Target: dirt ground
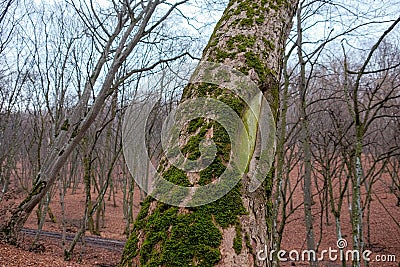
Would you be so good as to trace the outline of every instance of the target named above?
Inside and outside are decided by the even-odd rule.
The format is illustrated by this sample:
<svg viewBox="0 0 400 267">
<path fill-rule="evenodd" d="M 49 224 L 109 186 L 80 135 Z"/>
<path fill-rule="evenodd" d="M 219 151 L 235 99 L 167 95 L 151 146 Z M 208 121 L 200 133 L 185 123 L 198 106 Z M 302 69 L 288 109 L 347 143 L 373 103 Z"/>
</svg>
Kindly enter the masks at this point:
<svg viewBox="0 0 400 267">
<path fill-rule="evenodd" d="M 121 256 L 121 251 L 100 248 L 87 245 L 83 246 L 79 243 L 74 250 L 72 261 L 66 262 L 63 259 L 63 248 L 61 240 L 53 239 L 55 238 L 40 237 L 39 244 L 43 245 L 42 250 L 33 252 L 29 251 L 34 237 L 28 236 L 23 234 L 18 248 L 0 243 L 0 267 L 7 266 L 93 266 L 117 266 Z M 115 196 L 115 206 L 112 198 L 108 201 L 108 196 L 105 198 L 106 202 L 104 227 L 101 228 L 101 237 L 125 241 L 126 237 L 124 234 L 125 222 L 123 218 L 123 211 L 122 207 L 123 197 L 122 192 L 118 192 Z M 69 234 L 75 234 L 80 226 L 85 207 L 85 195 L 82 187 L 79 187 L 75 194 L 71 194 L 72 189 L 68 191 L 65 197 L 65 216 L 66 232 Z M 57 221 L 56 223 L 51 222 L 48 216 L 43 227 L 43 231 L 62 232 L 62 218 L 58 192 L 55 192 L 50 207 Z M 32 213 L 24 227 L 37 230 L 37 224 L 36 209 Z M 91 237 L 89 230 L 84 234 Z M 135 205 L 137 211 L 139 204 Z M 91 198 L 95 200 L 95 195 Z M 67 240 L 67 247 L 69 243 Z"/>
<path fill-rule="evenodd" d="M 400 267 L 400 230 L 399 226 L 400 220 L 400 207 L 396 206 L 397 201 L 395 195 L 391 193 L 386 183 L 378 182 L 373 187 L 376 194 L 372 196 L 370 220 L 370 247 L 365 248 L 371 251 L 370 262 L 370 267 L 387 266 Z M 304 210 L 302 206 L 289 218 L 285 228 L 282 243 L 282 249 L 286 251 L 294 250 L 301 251 L 307 249 L 304 219 Z M 337 244 L 336 230 L 334 218 L 329 210 L 330 215 L 328 218 L 328 225 L 324 214 L 322 221 L 323 228 L 320 232 L 321 218 L 321 207 L 318 196 L 314 197 L 315 205 L 313 206 L 315 238 L 319 245 L 319 251 L 333 249 L 338 249 Z M 349 204 L 346 199 L 343 203 L 341 221 L 343 238 L 347 241 L 347 245 L 344 251 L 352 250 L 351 227 L 350 218 Z M 295 190 L 293 205 L 295 207 L 302 202 L 302 190 Z M 322 266 L 341 266 L 338 261 L 332 263 L 326 253 Z M 281 266 L 297 266 L 303 264 L 302 262 L 291 262 L 289 261 Z M 378 260 L 391 257 L 396 256 L 396 262 L 383 262 Z M 367 229 L 364 229 L 364 238 L 367 239 Z M 366 228 L 366 219 L 364 216 L 364 228 Z M 366 199 L 364 194 L 363 199 Z M 339 252 L 337 254 L 339 259 Z"/>
</svg>

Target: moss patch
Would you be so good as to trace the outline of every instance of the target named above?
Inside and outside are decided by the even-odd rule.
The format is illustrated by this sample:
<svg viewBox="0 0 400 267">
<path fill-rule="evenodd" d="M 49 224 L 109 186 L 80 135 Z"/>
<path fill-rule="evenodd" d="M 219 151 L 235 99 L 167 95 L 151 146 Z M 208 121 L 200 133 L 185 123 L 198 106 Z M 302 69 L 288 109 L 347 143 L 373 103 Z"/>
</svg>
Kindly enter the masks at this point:
<svg viewBox="0 0 400 267">
<path fill-rule="evenodd" d="M 231 50 L 236 49 L 237 49 L 238 52 L 244 52 L 248 50 L 246 49 L 251 49 L 254 45 L 256 40 L 255 36 L 248 36 L 240 34 L 230 38 L 227 43 L 227 48 Z"/>
<path fill-rule="evenodd" d="M 168 170 L 164 172 L 163 177 L 164 179 L 177 185 L 184 186 L 189 186 L 190 184 L 185 171 L 181 170 L 174 166 L 171 166 Z"/>
<path fill-rule="evenodd" d="M 242 241 L 243 243 L 242 235 L 242 231 L 241 227 L 240 222 L 238 222 L 235 227 L 236 235 L 233 241 L 233 247 L 235 251 L 235 253 L 239 255 L 241 253 L 242 249 Z"/>
<path fill-rule="evenodd" d="M 203 118 L 198 118 L 191 120 L 188 125 L 187 129 L 187 133 L 190 134 L 191 134 L 197 131 L 198 127 L 199 128 L 202 124 L 203 126 L 204 120 Z"/>
<path fill-rule="evenodd" d="M 189 209 L 189 213 L 179 214 L 177 207 L 172 207 L 165 204 L 159 203 L 156 209 L 151 215 L 147 215 L 150 203 L 148 199 L 143 203 L 143 207 L 134 226 L 134 230 L 127 242 L 123 255 L 124 260 L 121 265 L 126 265 L 130 259 L 139 255 L 141 266 L 212 266 L 218 263 L 221 257 L 219 249 L 222 239 L 222 234 L 214 222 L 215 221 L 220 227 L 225 228 L 234 225 L 238 227 L 239 223 L 238 216 L 246 214 L 241 198 L 240 190 L 241 186 L 239 185 L 218 201 L 199 207 Z M 242 241 L 240 232 L 235 239 L 234 248 L 237 253 L 240 253 Z M 138 236 L 139 231 L 143 231 L 145 235 L 145 240 L 139 249 L 138 247 Z"/>
<path fill-rule="evenodd" d="M 186 145 L 182 148 L 182 152 L 188 160 L 197 160 L 201 155 L 200 151 L 199 146 L 202 140 L 204 140 L 205 136 L 207 132 L 207 128 L 206 126 L 202 126 L 198 134 L 195 135 L 191 137 L 190 138 Z M 202 125 L 203 123 L 198 125 L 198 127 Z"/>
</svg>

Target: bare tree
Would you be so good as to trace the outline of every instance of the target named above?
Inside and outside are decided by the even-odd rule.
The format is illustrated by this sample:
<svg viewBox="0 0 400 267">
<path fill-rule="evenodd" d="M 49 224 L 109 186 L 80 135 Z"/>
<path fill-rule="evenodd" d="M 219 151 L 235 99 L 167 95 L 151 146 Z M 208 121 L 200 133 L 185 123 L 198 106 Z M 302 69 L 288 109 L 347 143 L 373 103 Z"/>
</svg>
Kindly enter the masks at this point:
<svg viewBox="0 0 400 267">
<path fill-rule="evenodd" d="M 94 64 L 89 67 L 87 76 L 78 101 L 65 117 L 61 124 L 60 131 L 46 155 L 39 172 L 34 180 L 33 186 L 29 194 L 20 204 L 9 219 L 5 221 L 1 232 L 5 241 L 12 243 L 16 242 L 19 231 L 33 209 L 45 195 L 54 183 L 58 173 L 87 131 L 103 107 L 106 100 L 116 88 L 115 78 L 122 65 L 130 56 L 132 52 L 142 39 L 148 36 L 162 24 L 175 9 L 186 1 L 172 3 L 165 1 L 139 1 L 130 3 L 126 2 L 109 6 L 101 11 L 95 8 L 91 0 L 89 4 L 85 1 L 79 2 L 73 1 L 69 3 L 80 17 L 85 26 L 84 33 L 92 37 L 93 52 L 90 62 Z M 152 69 L 161 62 L 165 62 L 168 58 L 154 63 L 150 66 L 133 69 L 124 74 L 126 78 L 138 72 Z M 91 105 L 88 105 L 95 88 L 97 93 Z M 109 16 L 113 13 L 117 16 Z M 181 54 L 174 57 L 181 57 Z"/>
</svg>

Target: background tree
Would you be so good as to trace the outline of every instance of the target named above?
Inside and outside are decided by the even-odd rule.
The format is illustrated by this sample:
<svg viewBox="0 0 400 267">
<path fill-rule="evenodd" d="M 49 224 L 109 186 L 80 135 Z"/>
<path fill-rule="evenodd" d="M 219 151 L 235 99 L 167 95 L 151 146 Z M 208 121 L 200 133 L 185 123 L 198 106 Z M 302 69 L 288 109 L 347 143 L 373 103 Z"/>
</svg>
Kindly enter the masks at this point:
<svg viewBox="0 0 400 267">
<path fill-rule="evenodd" d="M 34 180 L 33 186 L 25 200 L 19 205 L 10 218 L 5 221 L 2 229 L 3 239 L 11 243 L 15 243 L 19 232 L 29 215 L 55 182 L 58 173 L 85 134 L 88 129 L 102 109 L 107 98 L 116 90 L 118 83 L 115 79 L 122 66 L 130 57 L 137 45 L 145 38 L 150 38 L 152 32 L 156 31 L 175 9 L 186 1 L 172 3 L 165 1 L 134 2 L 95 8 L 92 1 L 88 4 L 84 2 L 71 1 L 70 5 L 81 19 L 84 25 L 83 31 L 76 33 L 76 41 L 83 33 L 89 35 L 93 52 L 87 62 L 89 66 L 85 80 L 80 80 L 79 100 L 70 109 L 60 124 L 59 134 L 55 138 L 41 165 L 40 171 Z M 168 54 L 165 59 L 153 61 L 150 66 L 134 68 L 124 74 L 124 80 L 141 71 L 150 70 L 169 59 Z M 98 92 L 95 96 L 90 103 L 93 92 Z M 179 58 L 183 54 L 175 54 L 175 58 Z M 89 17 L 84 15 L 92 13 Z M 110 14 L 118 14 L 111 17 Z"/>
</svg>

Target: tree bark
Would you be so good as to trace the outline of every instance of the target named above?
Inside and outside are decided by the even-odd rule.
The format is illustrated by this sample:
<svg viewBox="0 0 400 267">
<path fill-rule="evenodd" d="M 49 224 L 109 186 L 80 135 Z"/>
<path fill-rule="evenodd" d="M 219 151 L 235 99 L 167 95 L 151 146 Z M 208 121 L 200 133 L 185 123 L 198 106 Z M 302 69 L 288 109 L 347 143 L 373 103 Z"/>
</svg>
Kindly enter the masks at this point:
<svg viewBox="0 0 400 267">
<path fill-rule="evenodd" d="M 253 192 L 249 190 L 251 174 L 254 170 L 259 151 L 259 138 L 254 138 L 250 146 L 254 148 L 247 166 L 247 172 L 238 184 L 226 195 L 212 203 L 192 208 L 175 207 L 157 201 L 151 197 L 146 197 L 127 243 L 121 261 L 120 266 L 138 266 L 142 265 L 163 266 L 267 266 L 267 261 L 257 259 L 257 253 L 270 245 L 272 204 L 271 199 L 273 179 L 271 170 L 263 185 Z M 241 72 L 255 83 L 268 101 L 275 119 L 278 111 L 279 81 L 285 44 L 292 25 L 292 19 L 296 11 L 297 1 L 255 0 L 257 1 L 231 0 L 203 53 L 202 61 L 220 63 Z M 159 168 L 164 179 L 183 185 L 201 185 L 202 178 L 213 180 L 226 166 L 229 159 L 229 140 L 226 133 L 218 124 L 204 118 L 192 124 L 193 120 L 181 132 L 180 141 L 184 144 L 181 150 L 186 159 L 197 159 L 198 145 L 190 146 L 191 141 L 198 137 L 203 138 L 210 134 L 217 147 L 217 154 L 212 164 L 206 168 L 210 177 L 206 176 L 204 172 L 191 173 L 190 177 L 197 176 L 201 179 L 194 182 L 188 179 L 189 175 L 169 165 L 165 159 L 161 161 Z M 246 108 L 238 96 L 222 87 L 200 82 L 186 86 L 181 101 L 202 97 L 218 99 L 233 109 L 246 124 Z"/>
</svg>

